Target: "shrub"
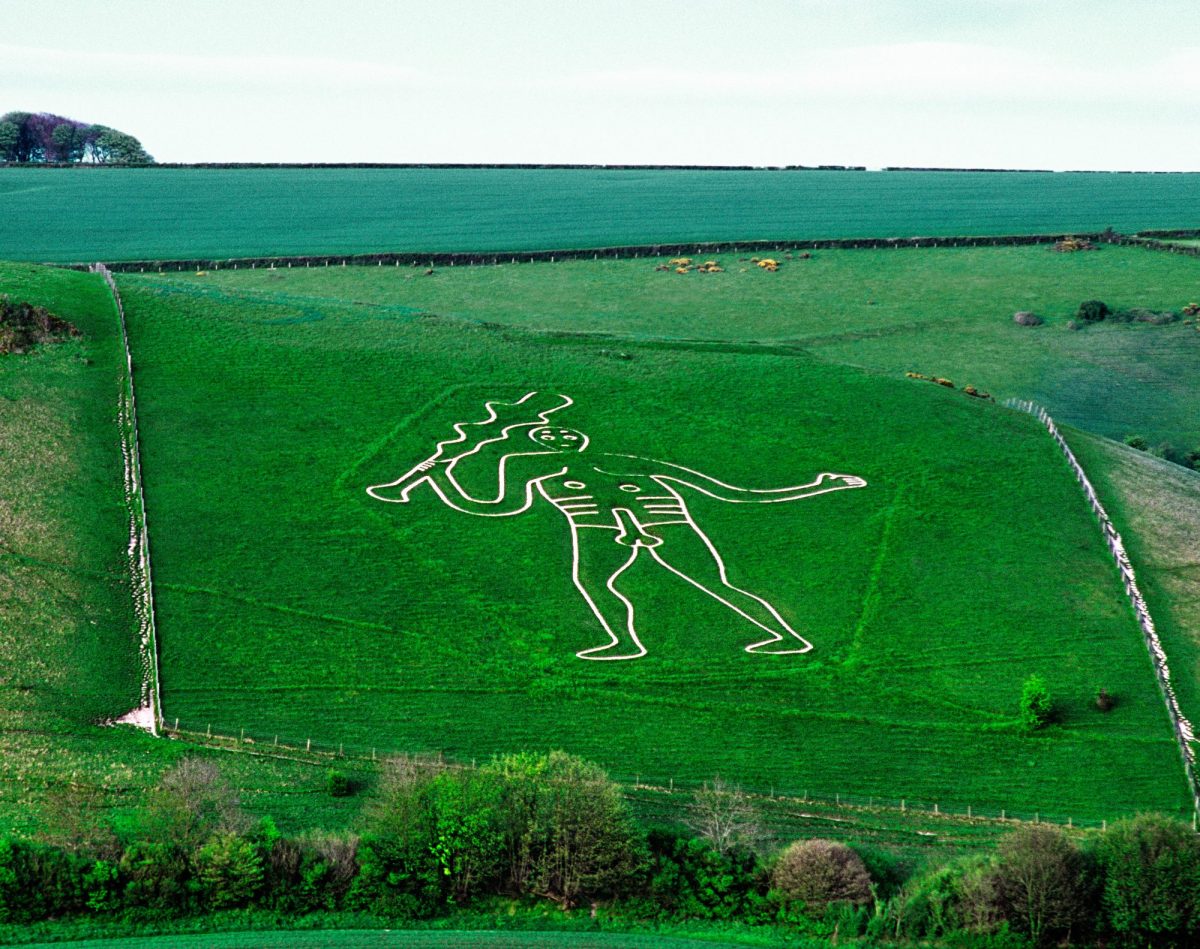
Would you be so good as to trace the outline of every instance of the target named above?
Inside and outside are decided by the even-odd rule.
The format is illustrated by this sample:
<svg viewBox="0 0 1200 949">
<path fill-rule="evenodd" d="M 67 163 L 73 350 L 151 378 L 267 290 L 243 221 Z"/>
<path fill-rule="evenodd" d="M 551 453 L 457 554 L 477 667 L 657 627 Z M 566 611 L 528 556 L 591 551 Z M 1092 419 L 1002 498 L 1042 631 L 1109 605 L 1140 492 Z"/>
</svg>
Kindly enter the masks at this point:
<svg viewBox="0 0 1200 949">
<path fill-rule="evenodd" d="M 763 880 L 757 860 L 749 853 L 721 853 L 708 842 L 668 830 L 650 831 L 648 842 L 650 858 L 647 891 L 653 910 L 675 919 L 702 919 L 751 921 L 764 911 Z"/>
<path fill-rule="evenodd" d="M 1124 440 L 1124 444 L 1139 451 L 1147 451 L 1149 448 L 1148 440 L 1143 436 L 1134 434 L 1126 436 Z"/>
<path fill-rule="evenodd" d="M 1020 722 L 1028 730 L 1033 731 L 1044 727 L 1050 723 L 1053 713 L 1053 702 L 1047 685 L 1039 675 L 1033 674 L 1026 679 L 1023 685 L 1020 706 Z"/>
<path fill-rule="evenodd" d="M 52 314 L 44 308 L 34 306 L 26 302 L 13 302 L 5 295 L 0 295 L 0 354 L 11 353 L 23 353 L 40 344 L 60 342 L 70 337 L 77 337 L 81 334 L 76 327 Z"/>
<path fill-rule="evenodd" d="M 1152 814 L 1121 821 L 1110 826 L 1097 847 L 1097 857 L 1103 873 L 1101 903 L 1104 925 L 1123 944 L 1144 946 L 1193 945 L 1200 928 L 1200 839 L 1183 823 Z"/>
<path fill-rule="evenodd" d="M 1089 300 L 1081 303 L 1076 314 L 1077 319 L 1085 323 L 1099 322 L 1105 319 L 1111 311 L 1107 304 L 1102 301 L 1096 300 Z"/>
<path fill-rule="evenodd" d="M 337 798 L 350 796 L 352 792 L 352 785 L 350 779 L 343 771 L 332 769 L 327 772 L 327 784 L 330 795 Z"/>
<path fill-rule="evenodd" d="M 1026 933 L 1037 944 L 1050 934 L 1069 932 L 1073 927 L 1086 921 L 1089 895 L 1083 856 L 1060 829 L 1042 823 L 1023 827 L 1005 836 L 999 843 L 996 862 L 990 875 L 999 913 L 1019 932 Z"/>
<path fill-rule="evenodd" d="M 822 914 L 831 903 L 840 902 L 862 904 L 871 899 L 871 879 L 861 858 L 847 845 L 823 839 L 796 841 L 783 851 L 771 874 L 772 885 L 785 900 L 803 903 L 808 912 Z"/>
</svg>

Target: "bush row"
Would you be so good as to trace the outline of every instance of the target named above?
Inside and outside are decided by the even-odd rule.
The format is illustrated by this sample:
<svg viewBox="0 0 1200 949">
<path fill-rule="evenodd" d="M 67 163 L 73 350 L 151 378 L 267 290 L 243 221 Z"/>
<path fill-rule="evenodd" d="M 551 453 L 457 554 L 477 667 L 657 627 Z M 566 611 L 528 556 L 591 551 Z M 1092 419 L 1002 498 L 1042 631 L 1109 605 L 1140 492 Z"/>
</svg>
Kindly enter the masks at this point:
<svg viewBox="0 0 1200 949">
<path fill-rule="evenodd" d="M 451 768 L 438 761 L 407 758 L 389 760 L 354 833 L 282 835 L 268 817 L 252 823 L 212 762 L 186 758 L 167 773 L 131 823 L 87 822 L 88 807 L 63 806 L 57 822 L 39 841 L 0 839 L 0 923 L 23 925 L 56 918 L 125 920 L 132 925 L 246 908 L 289 916 L 346 911 L 393 920 L 433 919 L 502 897 L 548 902 L 629 923 L 656 925 L 702 920 L 783 926 L 795 934 L 1020 947 L 1055 940 L 1145 946 L 1181 945 L 1200 935 L 1200 841 L 1185 824 L 1148 815 L 1114 824 L 1103 833 L 1075 840 L 1049 825 L 1025 825 L 1002 839 L 997 849 L 915 869 L 887 850 L 816 840 L 796 841 L 778 854 L 765 849 L 751 798 L 719 782 L 696 793 L 688 811 L 687 828 L 644 829 L 634 821 L 617 785 L 597 766 L 561 752 L 500 756 L 481 768 Z M 349 786 L 334 772 L 329 791 L 342 794 Z"/>
</svg>

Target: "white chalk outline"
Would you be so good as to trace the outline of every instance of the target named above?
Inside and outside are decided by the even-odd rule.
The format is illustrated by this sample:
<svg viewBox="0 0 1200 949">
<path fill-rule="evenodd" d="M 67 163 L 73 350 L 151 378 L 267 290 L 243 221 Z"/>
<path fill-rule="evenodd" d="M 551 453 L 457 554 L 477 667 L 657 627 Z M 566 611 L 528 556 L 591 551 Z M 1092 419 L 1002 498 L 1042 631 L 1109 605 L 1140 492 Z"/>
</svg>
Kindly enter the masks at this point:
<svg viewBox="0 0 1200 949">
<path fill-rule="evenodd" d="M 507 497 L 507 460 L 519 456 L 579 454 L 589 443 L 585 434 L 561 427 L 555 433 L 546 416 L 574 404 L 570 397 L 559 394 L 560 404 L 537 412 L 537 420 L 508 424 L 495 437 L 483 439 L 462 453 L 446 458 L 447 447 L 468 443 L 467 428 L 487 426 L 498 420 L 497 405 L 520 406 L 538 394 L 533 390 L 514 402 L 486 401 L 487 419 L 453 424 L 457 437 L 437 443 L 434 453 L 394 481 L 366 488 L 370 497 L 391 503 L 406 503 L 417 486 L 427 483 L 443 503 L 455 511 L 486 517 L 507 517 L 524 513 L 533 505 L 535 490 L 566 517 L 572 529 L 572 580 L 611 641 L 576 653 L 577 658 L 599 661 L 621 661 L 639 658 L 648 652 L 637 634 L 635 605 L 615 587 L 616 581 L 635 562 L 643 549 L 660 565 L 772 636 L 743 648 L 746 653 L 789 655 L 808 653 L 814 646 L 796 631 L 767 600 L 730 582 L 727 568 L 715 545 L 694 520 L 686 500 L 671 482 L 728 503 L 780 503 L 868 485 L 861 477 L 824 472 L 807 484 L 769 489 L 741 488 L 681 465 L 627 454 L 604 454 L 603 458 L 624 459 L 669 469 L 671 473 L 609 470 L 588 462 L 592 471 L 612 477 L 640 478 L 654 481 L 667 494 L 643 496 L 635 485 L 617 485 L 620 490 L 635 493 L 645 512 L 658 519 L 642 522 L 631 507 L 611 507 L 614 523 L 577 523 L 577 518 L 598 516 L 601 505 L 593 493 L 551 497 L 544 482 L 571 473 L 571 465 L 526 481 L 521 506 L 505 510 L 480 510 L 459 506 L 438 481 L 444 480 L 461 501 L 476 505 L 501 505 Z M 631 548 L 630 556 L 605 580 L 605 587 L 626 608 L 625 632 L 634 649 L 621 649 L 622 640 L 591 595 L 580 572 L 580 529 L 617 530 L 615 542 Z M 666 540 L 645 529 L 670 525 L 686 525 L 701 539 L 715 563 L 720 585 L 760 604 L 780 627 L 774 629 L 713 589 L 666 561 L 659 550 Z M 454 467 L 463 459 L 479 452 L 486 445 L 505 440 L 522 427 L 535 442 L 549 445 L 560 439 L 569 449 L 506 452 L 497 462 L 498 494 L 494 499 L 478 499 L 465 490 L 454 475 Z M 799 643 L 799 647 L 770 650 L 765 648 L 788 640 L 789 635 Z M 569 490 L 580 490 L 587 484 L 573 479 L 562 484 Z M 400 491 L 389 497 L 382 492 L 399 487 Z M 840 483 L 818 488 L 831 479 Z"/>
</svg>

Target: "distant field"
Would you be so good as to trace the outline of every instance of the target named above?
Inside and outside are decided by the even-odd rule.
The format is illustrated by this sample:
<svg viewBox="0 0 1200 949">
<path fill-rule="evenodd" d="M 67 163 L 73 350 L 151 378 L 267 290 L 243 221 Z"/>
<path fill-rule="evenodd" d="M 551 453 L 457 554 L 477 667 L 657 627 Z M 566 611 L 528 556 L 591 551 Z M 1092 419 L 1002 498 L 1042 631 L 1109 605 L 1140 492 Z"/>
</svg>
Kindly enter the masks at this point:
<svg viewBox="0 0 1200 949">
<path fill-rule="evenodd" d="M 193 728 L 345 742 L 347 749 L 443 750 L 463 760 L 511 748 L 567 747 L 632 778 L 701 780 L 719 771 L 752 787 L 900 796 L 964 809 L 969 803 L 1098 818 L 1150 807 L 1174 811 L 1185 807 L 1183 781 L 1145 653 L 1093 522 L 1058 453 L 1031 419 L 932 385 L 830 365 L 785 345 L 556 336 L 430 314 L 424 303 L 363 305 L 304 294 L 274 299 L 174 278 L 122 278 L 137 361 L 167 716 Z M 821 470 L 862 475 L 870 487 L 779 505 L 732 505 L 696 494 L 691 509 L 728 562 L 733 583 L 769 597 L 816 648 L 805 656 L 753 656 L 741 650 L 761 634 L 643 557 L 630 572 L 628 591 L 643 608 L 648 656 L 629 663 L 588 663 L 573 656 L 605 638 L 569 578 L 570 547 L 560 515 L 546 508 L 512 519 L 475 518 L 448 510 L 425 488 L 406 506 L 370 501 L 364 488 L 397 478 L 449 433 L 450 422 L 480 419 L 485 399 L 516 398 L 533 388 L 571 394 L 577 403 L 555 420 L 588 432 L 595 450 L 666 459 L 751 488 L 797 484 Z M 1034 670 L 1046 675 L 1063 705 L 1064 725 L 1029 739 L 1012 728 L 1020 682 Z M 536 267 L 487 270 L 489 280 L 510 279 L 540 313 Z M 1118 680 L 1128 698 L 1103 717 L 1090 708 L 1096 686 Z M 655 274 L 644 261 L 635 264 L 658 280 L 772 279 L 786 274 Z M 574 311 L 563 308 L 557 327 L 574 330 Z M 458 271 L 428 281 L 481 279 Z"/>
<path fill-rule="evenodd" d="M 77 261 L 426 250 L 529 250 L 668 242 L 881 236 L 1013 234 L 1184 227 L 1200 225 L 1200 174 L 943 173 L 933 172 L 793 172 L 465 169 L 11 169 L 0 169 L 0 259 Z"/>
<path fill-rule="evenodd" d="M 1083 299 L 1101 298 L 1113 306 L 1176 310 L 1200 296 L 1200 260 L 1111 245 L 1096 252 L 1062 254 L 1039 247 L 816 251 L 811 260 L 785 260 L 778 273 L 766 273 L 732 255 L 720 256 L 724 274 L 655 272 L 656 258 L 443 268 L 432 278 L 410 268 L 368 267 L 223 271 L 171 279 L 172 293 L 225 302 L 232 293 L 246 308 L 271 307 L 291 319 L 321 320 L 325 303 L 354 304 L 361 319 L 395 319 L 416 312 L 526 328 L 543 333 L 611 334 L 643 341 L 697 339 L 798 345 L 828 361 L 901 375 L 909 369 L 975 385 L 1000 397 L 1034 398 L 1048 407 L 1060 421 L 1120 440 L 1134 433 L 1183 448 L 1200 447 L 1200 335 L 1194 326 L 1098 325 L 1076 333 L 1065 328 Z M 1032 330 L 1011 322 L 1016 310 L 1033 310 L 1048 323 Z"/>
</svg>

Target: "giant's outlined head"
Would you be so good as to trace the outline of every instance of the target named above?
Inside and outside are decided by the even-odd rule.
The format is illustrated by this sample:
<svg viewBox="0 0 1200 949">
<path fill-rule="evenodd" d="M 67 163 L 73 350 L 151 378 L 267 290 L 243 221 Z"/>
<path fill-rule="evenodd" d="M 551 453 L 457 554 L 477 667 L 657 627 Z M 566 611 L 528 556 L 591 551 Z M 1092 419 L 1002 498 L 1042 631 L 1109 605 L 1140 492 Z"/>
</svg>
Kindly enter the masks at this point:
<svg viewBox="0 0 1200 949">
<path fill-rule="evenodd" d="M 583 433 L 573 429 L 549 426 L 542 426 L 531 430 L 528 435 L 535 443 L 546 449 L 561 452 L 575 452 L 582 451 L 588 446 L 588 438 Z"/>
</svg>

